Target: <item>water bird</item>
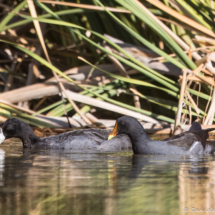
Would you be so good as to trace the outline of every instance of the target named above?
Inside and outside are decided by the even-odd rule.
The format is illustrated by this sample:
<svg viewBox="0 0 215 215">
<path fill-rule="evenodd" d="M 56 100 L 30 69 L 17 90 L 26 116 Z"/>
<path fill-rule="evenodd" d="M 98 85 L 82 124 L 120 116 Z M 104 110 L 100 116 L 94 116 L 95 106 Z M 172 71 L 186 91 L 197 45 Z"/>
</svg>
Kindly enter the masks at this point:
<svg viewBox="0 0 215 215">
<path fill-rule="evenodd" d="M 35 136 L 34 132 L 30 126 L 24 122 L 16 118 L 10 118 L 5 121 L 2 125 L 2 130 L 0 133 L 0 144 L 6 139 L 13 138 L 13 137 L 21 139 L 24 148 L 32 148 L 55 149 L 70 149 L 76 151 L 89 151 L 87 150 L 94 151 L 122 151 L 120 150 L 131 148 L 131 143 L 130 138 L 126 135 L 120 135 L 115 139 L 108 141 L 108 137 L 111 131 L 112 130 L 106 129 L 98 129 L 94 128 L 84 129 L 66 132 L 61 134 L 42 138 Z M 98 148 L 102 145 L 102 148 Z"/>
<path fill-rule="evenodd" d="M 214 130 L 215 128 L 205 129 L 207 130 L 202 130 L 201 126 L 198 122 L 194 122 L 189 131 L 169 138 L 161 141 L 157 141 L 150 139 L 140 122 L 136 119 L 132 117 L 128 116 L 124 116 L 117 119 L 115 126 L 109 136 L 109 140 L 118 135 L 126 134 L 130 137 L 134 154 L 146 154 L 169 155 L 204 154 L 214 153 L 215 149 L 214 145 L 207 144 L 206 140 L 209 137 L 208 132 Z"/>
</svg>

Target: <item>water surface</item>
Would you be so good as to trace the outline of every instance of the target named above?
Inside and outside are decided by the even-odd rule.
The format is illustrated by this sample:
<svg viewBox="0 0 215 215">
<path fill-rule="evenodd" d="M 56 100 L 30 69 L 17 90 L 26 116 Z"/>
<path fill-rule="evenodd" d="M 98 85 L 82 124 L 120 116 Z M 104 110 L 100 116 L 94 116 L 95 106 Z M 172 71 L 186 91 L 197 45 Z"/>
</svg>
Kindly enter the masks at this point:
<svg viewBox="0 0 215 215">
<path fill-rule="evenodd" d="M 206 212 L 211 208 L 215 210 L 215 159 L 214 155 L 197 157 L 165 156 L 151 156 L 141 155 L 135 156 L 130 152 L 124 152 L 112 154 L 89 154 L 47 150 L 23 150 L 22 145 L 19 141 L 7 140 L 0 147 L 0 214 L 5 215 L 70 215 L 114 215 L 173 214 L 215 214 L 215 212 Z M 197 210 L 203 210 L 198 213 Z"/>
</svg>

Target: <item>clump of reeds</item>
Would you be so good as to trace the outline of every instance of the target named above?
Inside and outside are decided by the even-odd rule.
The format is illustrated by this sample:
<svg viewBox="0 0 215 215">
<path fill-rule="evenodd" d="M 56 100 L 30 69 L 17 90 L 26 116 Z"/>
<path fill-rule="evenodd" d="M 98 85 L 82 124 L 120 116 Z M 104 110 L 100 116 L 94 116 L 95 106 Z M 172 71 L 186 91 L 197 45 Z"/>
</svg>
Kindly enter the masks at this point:
<svg viewBox="0 0 215 215">
<path fill-rule="evenodd" d="M 110 111 L 117 113 L 112 119 L 120 115 L 129 115 L 153 124 L 163 122 L 181 124 L 179 123 L 189 124 L 196 119 L 207 125 L 213 123 L 215 107 L 214 78 L 215 70 L 212 63 L 214 61 L 215 35 L 213 31 L 214 25 L 214 2 L 205 0 L 200 1 L 170 0 L 158 1 L 154 0 L 140 1 L 134 0 L 86 1 L 82 0 L 77 1 L 26 0 L 28 1 L 3 1 L 0 5 L 1 12 L 0 35 L 1 58 L 0 89 L 0 114 L 3 122 L 6 118 L 17 117 L 34 126 L 41 127 L 76 127 L 99 122 L 107 126 L 111 125 L 99 118 L 107 119 Z"/>
</svg>

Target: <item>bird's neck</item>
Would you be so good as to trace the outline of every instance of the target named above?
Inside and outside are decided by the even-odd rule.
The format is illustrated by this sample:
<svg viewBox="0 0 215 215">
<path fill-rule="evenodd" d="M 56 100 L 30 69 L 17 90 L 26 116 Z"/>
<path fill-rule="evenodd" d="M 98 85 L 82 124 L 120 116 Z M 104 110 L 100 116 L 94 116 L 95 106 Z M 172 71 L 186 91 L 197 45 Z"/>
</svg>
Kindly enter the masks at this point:
<svg viewBox="0 0 215 215">
<path fill-rule="evenodd" d="M 148 136 L 144 130 L 140 135 L 132 135 L 130 136 L 132 144 L 132 147 L 134 154 L 144 154 L 146 150 L 148 144 L 151 140 Z"/>
<path fill-rule="evenodd" d="M 23 146 L 24 148 L 28 148 L 33 146 L 41 139 L 35 135 L 32 129 L 32 132 L 28 132 L 25 136 L 21 136 L 19 137 L 22 141 L 23 142 Z"/>
</svg>

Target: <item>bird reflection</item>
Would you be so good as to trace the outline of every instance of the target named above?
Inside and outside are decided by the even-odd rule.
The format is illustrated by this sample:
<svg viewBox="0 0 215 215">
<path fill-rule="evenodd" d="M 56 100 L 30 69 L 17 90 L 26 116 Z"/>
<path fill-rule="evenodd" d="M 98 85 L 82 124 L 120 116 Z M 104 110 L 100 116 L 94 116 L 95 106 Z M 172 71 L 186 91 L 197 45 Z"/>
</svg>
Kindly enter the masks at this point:
<svg viewBox="0 0 215 215">
<path fill-rule="evenodd" d="M 148 156 L 140 155 L 133 155 L 132 158 L 132 164 L 129 176 L 130 179 L 137 179 L 138 177 L 142 172 L 143 167 L 149 162 L 150 158 Z"/>
<path fill-rule="evenodd" d="M 207 174 L 209 169 L 208 167 L 191 167 L 191 169 L 187 172 L 190 174 Z"/>
<path fill-rule="evenodd" d="M 0 149 L 0 186 L 4 186 L 4 179 L 3 175 L 4 169 L 5 151 L 2 149 Z"/>
</svg>

